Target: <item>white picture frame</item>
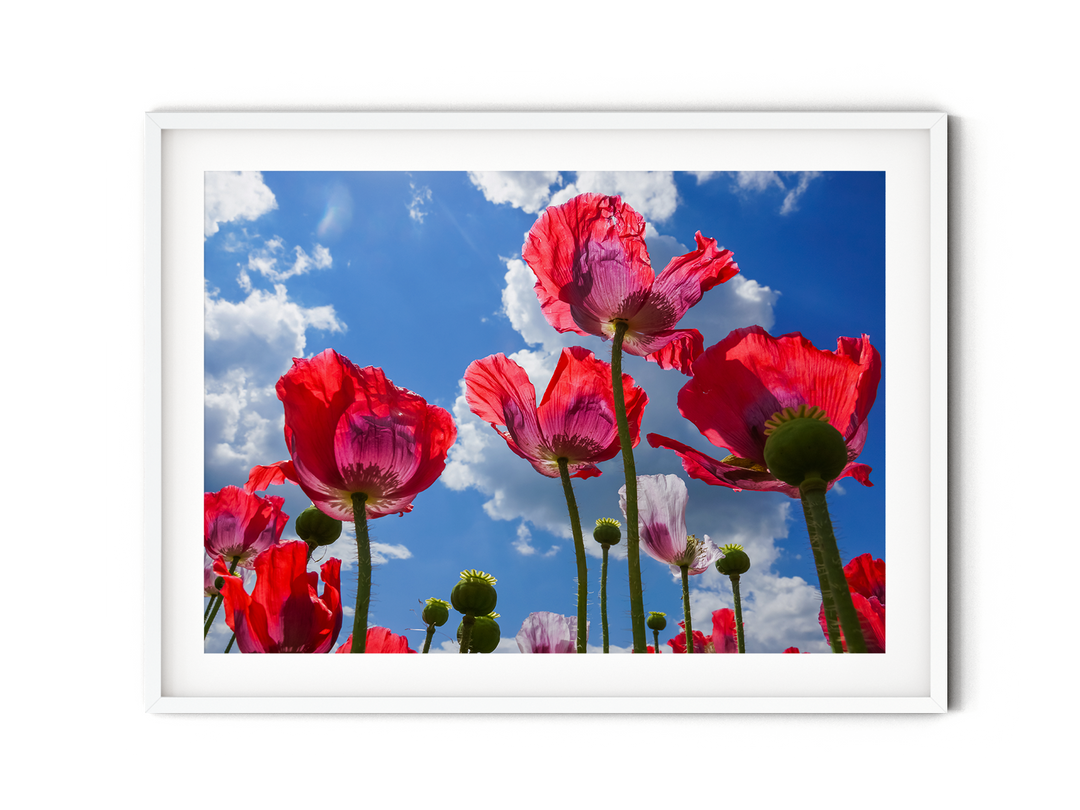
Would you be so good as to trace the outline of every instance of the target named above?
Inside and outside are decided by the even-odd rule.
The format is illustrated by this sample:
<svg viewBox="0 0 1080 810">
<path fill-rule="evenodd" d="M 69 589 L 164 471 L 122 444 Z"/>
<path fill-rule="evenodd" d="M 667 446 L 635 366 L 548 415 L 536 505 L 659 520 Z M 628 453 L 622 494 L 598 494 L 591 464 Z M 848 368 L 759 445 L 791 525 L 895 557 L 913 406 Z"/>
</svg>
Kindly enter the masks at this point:
<svg viewBox="0 0 1080 810">
<path fill-rule="evenodd" d="M 340 712 L 369 713 L 864 712 L 933 713 L 947 710 L 947 116 L 937 112 L 885 113 L 246 113 L 151 112 L 145 120 L 145 286 L 146 344 L 145 708 L 151 712 Z M 890 576 L 889 653 L 877 656 L 733 656 L 723 685 L 704 669 L 711 656 L 428 656 L 418 661 L 410 656 L 206 656 L 188 615 L 203 603 L 178 596 L 200 572 L 201 555 L 173 555 L 198 528 L 201 485 L 202 313 L 202 172 L 209 170 L 399 169 L 698 168 L 709 153 L 720 169 L 867 170 L 886 171 L 886 314 L 890 354 L 886 440 L 890 474 L 886 513 Z"/>
</svg>

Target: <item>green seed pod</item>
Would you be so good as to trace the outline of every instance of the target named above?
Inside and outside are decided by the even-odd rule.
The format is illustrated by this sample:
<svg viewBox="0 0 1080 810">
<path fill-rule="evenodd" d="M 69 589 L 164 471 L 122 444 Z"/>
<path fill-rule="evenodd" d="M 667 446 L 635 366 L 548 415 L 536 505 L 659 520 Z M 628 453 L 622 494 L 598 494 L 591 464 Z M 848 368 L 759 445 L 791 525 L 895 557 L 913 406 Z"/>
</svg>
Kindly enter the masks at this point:
<svg viewBox="0 0 1080 810">
<path fill-rule="evenodd" d="M 839 476 L 848 462 L 847 448 L 843 437 L 838 430 L 824 421 L 824 413 L 815 408 L 809 409 L 804 405 L 797 411 L 787 408 L 766 422 L 768 438 L 764 450 L 765 460 L 771 474 L 780 480 L 792 486 L 800 486 L 806 478 L 819 478 L 827 483 Z"/>
<path fill-rule="evenodd" d="M 655 631 L 662 631 L 667 627 L 666 614 L 662 612 L 650 612 L 646 622 L 648 628 Z"/>
<path fill-rule="evenodd" d="M 617 520 L 609 518 L 602 518 L 597 520 L 593 535 L 596 542 L 605 545 L 614 545 L 619 543 L 621 539 L 620 523 Z"/>
<path fill-rule="evenodd" d="M 300 513 L 295 522 L 296 531 L 299 538 L 312 546 L 321 546 L 330 545 L 338 539 L 342 530 L 342 522 L 326 515 L 315 506 L 311 506 Z"/>
<path fill-rule="evenodd" d="M 429 598 L 422 613 L 422 619 L 426 625 L 442 626 L 448 621 L 450 604 L 446 601 L 434 598 Z"/>
<path fill-rule="evenodd" d="M 734 544 L 722 546 L 721 551 L 724 555 L 715 564 L 718 571 L 727 576 L 737 576 L 746 573 L 751 566 L 750 559 L 741 546 Z"/>
<path fill-rule="evenodd" d="M 492 576 L 476 570 L 470 570 L 461 572 L 461 579 L 453 588 L 451 592 L 451 603 L 457 611 L 479 617 L 491 613 L 497 605 L 497 595 L 494 586 L 497 580 Z"/>
<path fill-rule="evenodd" d="M 501 633 L 498 623 L 494 620 L 499 614 L 494 613 L 484 616 L 477 616 L 474 620 L 470 638 L 469 653 L 491 653 L 496 649 L 501 638 Z M 457 634 L 457 639 L 460 644 L 463 632 L 464 622 L 460 622 Z"/>
</svg>

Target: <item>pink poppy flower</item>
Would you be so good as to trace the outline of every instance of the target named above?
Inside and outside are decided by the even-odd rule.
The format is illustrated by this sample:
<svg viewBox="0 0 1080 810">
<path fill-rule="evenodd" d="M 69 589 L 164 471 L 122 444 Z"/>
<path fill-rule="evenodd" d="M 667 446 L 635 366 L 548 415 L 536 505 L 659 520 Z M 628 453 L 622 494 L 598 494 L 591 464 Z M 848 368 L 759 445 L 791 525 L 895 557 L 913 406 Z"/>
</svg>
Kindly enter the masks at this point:
<svg viewBox="0 0 1080 810">
<path fill-rule="evenodd" d="M 512 451 L 530 462 L 537 471 L 548 477 L 559 478 L 558 458 L 567 457 L 570 476 L 581 479 L 601 475 L 596 463 L 613 458 L 620 450 L 612 384 L 612 367 L 581 347 L 564 348 L 539 407 L 536 403 L 535 389 L 523 368 L 500 353 L 471 363 L 465 373 L 467 402 L 474 413 L 493 427 L 505 440 Z M 622 374 L 623 386 L 632 445 L 636 446 L 640 439 L 640 423 L 648 398 L 629 375 Z"/>
<path fill-rule="evenodd" d="M 284 499 L 276 496 L 262 497 L 233 486 L 227 486 L 220 491 L 213 493 L 204 493 L 204 546 L 206 552 L 211 558 L 221 556 L 228 564 L 237 558 L 241 567 L 252 568 L 254 557 L 279 542 L 288 517 L 282 510 Z"/>
<path fill-rule="evenodd" d="M 880 559 L 874 559 L 871 554 L 864 554 L 851 560 L 844 568 L 844 573 L 847 580 L 853 603 L 858 614 L 868 653 L 885 653 L 885 562 Z M 824 603 L 819 609 L 819 622 L 827 640 L 830 640 L 824 612 Z M 841 643 L 846 653 L 846 643 L 841 630 Z"/>
<path fill-rule="evenodd" d="M 557 331 L 613 338 L 616 320 L 629 323 L 622 346 L 629 353 L 657 363 L 664 369 L 677 368 L 685 374 L 704 345 L 698 330 L 674 328 L 688 309 L 700 301 L 703 293 L 739 273 L 730 250 L 720 250 L 715 240 L 696 235 L 697 249 L 673 259 L 657 278 L 645 247 L 645 220 L 619 197 L 584 193 L 559 206 L 549 207 L 530 230 L 521 255 L 537 278 L 535 288 L 545 317 Z"/>
<path fill-rule="evenodd" d="M 408 641 L 405 636 L 394 634 L 386 628 L 376 626 L 368 628 L 366 635 L 366 644 L 365 653 L 372 654 L 405 654 L 409 653 L 416 654 L 417 651 L 409 648 Z M 351 652 L 352 640 L 352 633 L 335 652 L 339 654 L 347 654 Z"/>
<path fill-rule="evenodd" d="M 671 448 L 681 457 L 685 471 L 693 478 L 738 490 L 779 491 L 798 499 L 798 489 L 776 479 L 768 472 L 764 457 L 766 419 L 788 407 L 815 406 L 824 410 L 830 424 L 844 436 L 849 462 L 836 480 L 849 476 L 869 487 L 870 466 L 854 463 L 864 445 L 868 429 L 867 416 L 875 400 L 882 369 L 879 355 L 866 334 L 858 338 L 839 337 L 836 353 L 817 349 L 798 332 L 774 338 L 757 325 L 736 330 L 703 353 L 693 365 L 693 378 L 679 391 L 678 411 L 693 423 L 712 444 L 732 451 L 722 462 L 670 438 L 656 434 L 647 435 L 650 446 Z"/>
<path fill-rule="evenodd" d="M 640 548 L 657 561 L 669 564 L 673 573 L 680 575 L 682 566 L 688 566 L 688 573 L 694 575 L 702 573 L 723 555 L 720 550 L 705 534 L 702 541 L 686 534 L 685 513 L 688 501 L 688 493 L 685 482 L 676 475 L 637 476 Z M 619 491 L 621 509 L 626 516 L 626 489 L 625 484 Z"/>
<path fill-rule="evenodd" d="M 321 576 L 324 584 L 322 596 L 317 593 L 318 575 L 307 571 L 307 545 L 301 541 L 293 541 L 271 547 L 255 559 L 256 583 L 251 596 L 246 593 L 239 578 L 227 577 L 222 587 L 227 624 L 235 632 L 237 645 L 242 653 L 327 653 L 336 641 L 342 624 L 343 615 L 340 597 L 340 559 L 332 558 L 321 566 Z"/>
<path fill-rule="evenodd" d="M 533 612 L 526 618 L 516 638 L 521 653 L 576 653 L 577 635 L 577 617 L 571 617 L 549 612 Z M 586 639 L 588 633 L 586 628 Z"/>
<path fill-rule="evenodd" d="M 277 393 L 285 412 L 285 438 L 292 460 L 253 468 L 245 488 L 253 492 L 287 479 L 299 484 L 317 508 L 337 520 L 353 520 L 352 493 L 365 493 L 367 518 L 412 511 L 415 496 L 432 485 L 442 473 L 448 451 L 457 436 L 451 414 L 410 391 L 393 385 L 379 367 L 360 368 L 330 348 L 311 359 L 294 358 L 292 368 L 277 382 Z"/>
</svg>

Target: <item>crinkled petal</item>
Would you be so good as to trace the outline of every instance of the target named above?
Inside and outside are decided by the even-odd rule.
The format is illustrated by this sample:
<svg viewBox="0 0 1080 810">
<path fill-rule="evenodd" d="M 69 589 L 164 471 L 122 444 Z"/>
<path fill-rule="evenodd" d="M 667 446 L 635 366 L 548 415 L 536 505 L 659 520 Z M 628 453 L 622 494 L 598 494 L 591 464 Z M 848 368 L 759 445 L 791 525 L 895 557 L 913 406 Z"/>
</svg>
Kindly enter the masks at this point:
<svg viewBox="0 0 1080 810">
<path fill-rule="evenodd" d="M 285 434 L 297 478 L 304 491 L 323 512 L 339 520 L 352 520 L 351 493 L 367 493 L 366 510 L 369 518 L 407 511 L 413 497 L 434 483 L 444 469 L 446 454 L 457 435 L 452 418 L 444 409 L 428 405 L 423 398 L 390 382 L 379 367 L 359 368 L 331 349 L 309 360 L 295 359 L 293 368 L 278 381 L 277 391 L 285 410 Z"/>
<path fill-rule="evenodd" d="M 248 492 L 253 492 L 265 491 L 269 486 L 284 484 L 287 480 L 295 483 L 299 483 L 292 461 L 288 460 L 277 462 L 271 465 L 257 465 L 250 470 L 248 479 L 243 489 Z"/>
<path fill-rule="evenodd" d="M 516 638 L 521 653 L 576 653 L 577 633 L 577 618 L 549 612 L 533 612 L 526 618 Z"/>
<path fill-rule="evenodd" d="M 406 637 L 394 634 L 386 628 L 375 626 L 368 628 L 366 635 L 365 654 L 414 654 L 418 651 L 409 648 Z M 351 654 L 352 639 L 353 637 L 351 633 L 343 643 L 335 652 L 339 654 Z"/>
<path fill-rule="evenodd" d="M 685 483 L 676 475 L 637 476 L 638 514 L 640 548 L 657 561 L 672 565 L 686 554 L 687 540 L 685 513 L 688 501 L 688 493 Z M 619 489 L 620 507 L 626 517 L 626 485 Z"/>
<path fill-rule="evenodd" d="M 886 566 L 883 560 L 874 558 L 871 554 L 867 553 L 852 559 L 844 568 L 844 573 L 852 593 L 858 593 L 867 598 L 873 597 L 877 598 L 881 605 L 885 605 L 885 578 Z"/>
<path fill-rule="evenodd" d="M 695 236 L 697 248 L 682 256 L 675 257 L 657 278 L 644 304 L 639 311 L 629 322 L 628 339 L 640 335 L 654 335 L 671 331 L 687 311 L 701 300 L 703 293 L 715 286 L 728 280 L 740 271 L 733 260 L 731 251 L 719 249 L 715 239 L 705 239 L 699 231 Z"/>
<path fill-rule="evenodd" d="M 684 469 L 691 477 L 713 485 L 723 486 L 737 490 L 772 491 L 782 492 L 794 498 L 800 498 L 798 489 L 776 479 L 769 473 L 719 461 L 682 443 L 661 435 L 651 433 L 645 438 L 652 447 L 672 449 L 680 456 Z"/>
<path fill-rule="evenodd" d="M 713 626 L 712 641 L 715 654 L 721 654 L 738 653 L 737 634 L 735 616 L 733 609 L 725 608 L 712 612 Z"/>
<path fill-rule="evenodd" d="M 531 229 L 521 255 L 538 279 L 535 288 L 545 317 L 556 330 L 610 337 L 610 321 L 617 318 L 630 320 L 641 308 L 655 280 L 644 239 L 645 223 L 643 218 L 619 198 L 593 194 L 582 194 L 562 205 L 549 207 Z"/>
<path fill-rule="evenodd" d="M 703 350 L 703 336 L 695 329 L 685 329 L 659 333 L 638 344 L 641 349 L 650 348 L 644 355 L 646 360 L 657 363 L 663 370 L 676 369 L 686 375 L 691 375 L 693 363 Z M 659 340 L 667 340 L 662 346 L 656 347 Z"/>
<path fill-rule="evenodd" d="M 204 493 L 204 547 L 210 556 L 221 556 L 227 559 L 239 558 L 240 566 L 251 567 L 254 558 L 263 551 L 279 541 L 289 516 L 282 511 L 283 498 L 276 496 L 262 497 L 234 486 L 228 486 L 215 493 Z"/>
<path fill-rule="evenodd" d="M 693 364 L 693 377 L 679 393 L 679 409 L 714 445 L 730 449 L 735 455 L 764 465 L 764 422 L 783 408 L 805 404 L 822 408 L 832 423 L 850 443 L 857 435 L 872 402 L 880 376 L 880 359 L 864 334 L 857 353 L 849 339 L 840 339 L 840 354 L 817 349 L 798 332 L 774 338 L 757 325 L 734 331 L 702 354 Z"/>
<path fill-rule="evenodd" d="M 493 427 L 504 439 L 514 453 L 530 461 L 547 460 L 546 445 L 537 414 L 536 395 L 534 386 L 521 366 L 501 353 L 471 362 L 464 375 L 466 385 L 466 400 L 473 413 Z M 537 470 L 551 477 L 559 476 L 557 469 L 553 473 L 544 469 Z"/>
</svg>

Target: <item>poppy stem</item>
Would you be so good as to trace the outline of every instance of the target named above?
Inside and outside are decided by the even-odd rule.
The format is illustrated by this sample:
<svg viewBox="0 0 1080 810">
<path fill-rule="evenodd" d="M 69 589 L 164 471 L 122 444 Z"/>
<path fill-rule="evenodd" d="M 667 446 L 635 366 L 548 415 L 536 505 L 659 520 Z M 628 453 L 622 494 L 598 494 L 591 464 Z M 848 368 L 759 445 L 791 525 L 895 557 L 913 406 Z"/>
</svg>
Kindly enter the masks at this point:
<svg viewBox="0 0 1080 810">
<path fill-rule="evenodd" d="M 684 620 L 687 650 L 687 654 L 694 653 L 693 636 L 691 620 L 688 565 L 680 566 L 682 582 L 684 613 Z"/>
<path fill-rule="evenodd" d="M 475 619 L 472 613 L 467 613 L 463 616 L 462 623 L 462 632 L 459 651 L 461 653 L 468 653 L 471 640 L 471 635 L 473 626 Z"/>
<path fill-rule="evenodd" d="M 626 484 L 627 554 L 634 653 L 647 653 L 647 643 L 640 568 L 638 508 L 636 472 L 627 416 L 621 368 L 622 344 L 629 323 L 617 320 L 613 340 L 611 364 L 614 402 Z"/>
<path fill-rule="evenodd" d="M 557 460 L 567 503 L 575 547 L 578 585 L 577 594 L 577 635 L 576 644 L 578 653 L 583 654 L 587 652 L 587 565 L 579 514 L 568 470 L 568 458 L 561 457 Z"/>
<path fill-rule="evenodd" d="M 223 602 L 224 596 L 223 592 L 219 592 L 216 600 L 212 600 L 214 606 L 210 613 L 209 617 L 204 624 L 204 639 L 206 638 L 220 608 Z M 239 561 L 239 556 L 234 557 L 227 574 L 231 577 L 234 573 Z"/>
<path fill-rule="evenodd" d="M 853 604 L 837 546 L 826 502 L 826 484 L 820 478 L 807 478 L 800 486 L 801 497 L 811 517 L 810 523 L 819 540 L 828 583 L 834 598 L 838 617 L 848 651 L 852 653 L 866 653 L 866 647 L 858 614 Z"/>
<path fill-rule="evenodd" d="M 809 535 L 810 543 L 818 575 L 829 641 L 833 653 L 842 653 L 843 651 L 835 605 L 824 562 L 820 542 L 815 534 L 812 515 L 804 498 L 802 504 Z"/>
<path fill-rule="evenodd" d="M 352 493 L 352 500 L 358 556 L 358 581 L 352 643 L 350 653 L 365 653 L 368 615 L 371 589 L 371 564 L 370 545 L 365 504 L 368 496 L 364 493 Z"/>
<path fill-rule="evenodd" d="M 204 611 L 204 624 L 209 615 L 213 605 L 218 595 L 212 595 L 209 600 Z"/>
<path fill-rule="evenodd" d="M 734 599 L 734 608 L 737 638 L 737 645 L 738 653 L 745 654 L 745 649 L 743 623 L 740 592 L 740 575 L 736 574 L 729 575 L 731 582 Z"/>
<path fill-rule="evenodd" d="M 654 637 L 655 653 L 659 654 L 661 653 L 659 641 L 659 630 L 653 630 Z"/>
<path fill-rule="evenodd" d="M 229 653 L 235 641 L 236 637 L 234 632 L 231 637 L 229 642 L 225 649 L 225 654 Z"/>
<path fill-rule="evenodd" d="M 436 624 L 428 624 L 427 628 L 424 646 L 422 651 L 423 655 L 429 653 L 431 643 L 436 630 Z"/>
<path fill-rule="evenodd" d="M 607 611 L 607 596 L 606 585 L 608 565 L 608 555 L 610 546 L 607 544 L 601 544 L 602 550 L 602 565 L 600 591 L 600 602 L 602 623 L 603 653 L 609 653 L 609 631 Z"/>
</svg>

